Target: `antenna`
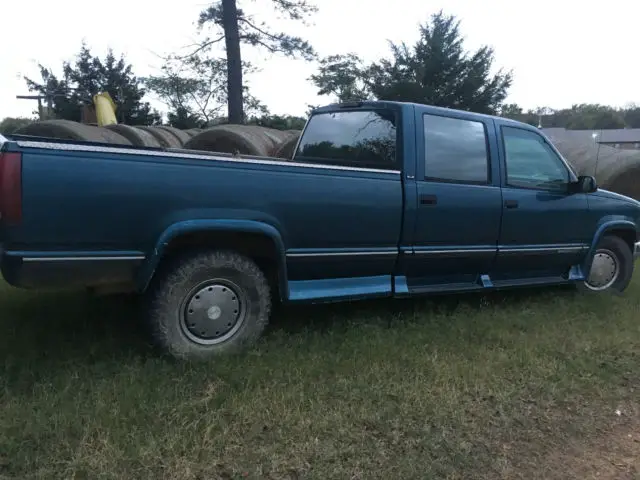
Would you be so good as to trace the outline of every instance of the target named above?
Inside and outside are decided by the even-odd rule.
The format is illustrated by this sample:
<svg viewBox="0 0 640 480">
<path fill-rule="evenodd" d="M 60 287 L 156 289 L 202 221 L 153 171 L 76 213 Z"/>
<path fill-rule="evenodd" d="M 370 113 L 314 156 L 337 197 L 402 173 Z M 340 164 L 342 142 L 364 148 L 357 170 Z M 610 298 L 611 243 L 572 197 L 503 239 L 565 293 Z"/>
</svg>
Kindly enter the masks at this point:
<svg viewBox="0 0 640 480">
<path fill-rule="evenodd" d="M 596 153 L 596 158 L 594 168 L 594 172 L 593 176 L 597 179 L 596 174 L 597 176 L 597 171 L 599 159 L 599 155 L 601 144 L 601 143 L 596 140 L 597 138 L 602 136 L 602 130 L 598 131 L 600 132 L 593 132 L 592 134 L 592 138 L 598 145 Z"/>
</svg>

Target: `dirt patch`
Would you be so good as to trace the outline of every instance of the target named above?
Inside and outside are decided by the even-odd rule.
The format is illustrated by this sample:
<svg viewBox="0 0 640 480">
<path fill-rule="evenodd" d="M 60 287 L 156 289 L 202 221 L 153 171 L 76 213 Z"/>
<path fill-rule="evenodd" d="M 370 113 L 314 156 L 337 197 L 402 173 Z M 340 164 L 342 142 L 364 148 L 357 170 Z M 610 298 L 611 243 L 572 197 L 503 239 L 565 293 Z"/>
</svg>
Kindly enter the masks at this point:
<svg viewBox="0 0 640 480">
<path fill-rule="evenodd" d="M 604 431 L 599 436 L 581 440 L 567 447 L 564 451 L 552 454 L 542 473 L 542 478 L 553 479 L 568 479 L 633 480 L 640 479 L 640 417 L 636 414 L 628 416 L 619 411 L 611 413 L 614 418 L 611 426 Z"/>
</svg>

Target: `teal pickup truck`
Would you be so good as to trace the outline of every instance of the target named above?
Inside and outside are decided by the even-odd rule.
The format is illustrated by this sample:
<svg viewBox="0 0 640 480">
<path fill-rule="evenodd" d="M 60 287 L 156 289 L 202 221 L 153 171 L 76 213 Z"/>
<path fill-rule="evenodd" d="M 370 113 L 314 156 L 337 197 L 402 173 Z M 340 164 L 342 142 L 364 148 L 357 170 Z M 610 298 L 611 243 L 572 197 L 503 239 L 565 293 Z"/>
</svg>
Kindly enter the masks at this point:
<svg viewBox="0 0 640 480">
<path fill-rule="evenodd" d="M 118 146 L 21 136 L 0 137 L 0 267 L 5 280 L 17 287 L 116 287 L 144 294 L 155 344 L 179 358 L 205 358 L 250 346 L 266 328 L 273 302 L 322 302 L 574 283 L 587 292 L 623 291 L 630 282 L 639 248 L 640 202 L 597 188 L 594 177 L 577 176 L 547 138 L 531 126 L 501 118 L 429 106 L 394 102 L 360 102 L 329 105 L 311 113 L 291 160 L 242 156 L 188 150 Z"/>
</svg>

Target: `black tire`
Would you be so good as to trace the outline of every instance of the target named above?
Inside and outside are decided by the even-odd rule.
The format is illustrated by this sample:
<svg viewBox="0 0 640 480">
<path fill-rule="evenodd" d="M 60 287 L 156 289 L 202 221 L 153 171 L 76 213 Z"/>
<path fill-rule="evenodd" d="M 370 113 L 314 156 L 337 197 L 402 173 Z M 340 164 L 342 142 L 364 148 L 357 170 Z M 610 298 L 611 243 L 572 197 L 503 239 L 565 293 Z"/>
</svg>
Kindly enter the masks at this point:
<svg viewBox="0 0 640 480">
<path fill-rule="evenodd" d="M 605 292 L 609 293 L 620 294 L 627 288 L 632 278 L 634 269 L 634 260 L 632 251 L 627 242 L 615 235 L 605 235 L 601 240 L 596 249 L 594 256 L 594 261 L 599 254 L 603 265 L 603 275 L 600 277 L 605 279 L 599 282 L 589 281 L 594 273 L 593 268 L 589 279 L 578 284 L 578 289 L 586 293 L 601 293 Z M 614 266 L 616 271 L 610 275 L 606 272 L 611 272 Z"/>
<path fill-rule="evenodd" d="M 213 251 L 194 254 L 177 259 L 164 273 L 160 273 L 150 291 L 149 317 L 152 337 L 156 345 L 164 352 L 178 359 L 191 360 L 202 360 L 223 354 L 237 353 L 254 344 L 262 334 L 268 324 L 271 308 L 271 297 L 269 285 L 265 276 L 256 263 L 244 256 L 228 251 Z"/>
</svg>

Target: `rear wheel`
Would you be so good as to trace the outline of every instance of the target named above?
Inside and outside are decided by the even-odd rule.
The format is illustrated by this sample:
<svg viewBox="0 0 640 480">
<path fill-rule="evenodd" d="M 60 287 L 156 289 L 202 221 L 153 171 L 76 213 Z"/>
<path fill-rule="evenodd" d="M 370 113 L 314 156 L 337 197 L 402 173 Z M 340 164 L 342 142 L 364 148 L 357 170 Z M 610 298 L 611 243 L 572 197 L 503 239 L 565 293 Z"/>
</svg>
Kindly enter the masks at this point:
<svg viewBox="0 0 640 480">
<path fill-rule="evenodd" d="M 253 261 L 246 257 L 232 252 L 208 252 L 181 258 L 157 279 L 156 285 L 152 288 L 150 302 L 150 320 L 153 339 L 160 348 L 174 357 L 185 359 L 205 359 L 221 354 L 237 352 L 254 344 L 267 326 L 271 305 L 269 285 L 263 273 Z"/>
<path fill-rule="evenodd" d="M 593 259 L 590 273 L 587 279 L 579 285 L 581 290 L 592 293 L 604 292 L 621 293 L 626 289 L 630 282 L 633 274 L 634 266 L 633 254 L 628 244 L 619 237 L 611 235 L 604 236 L 596 249 Z"/>
</svg>

